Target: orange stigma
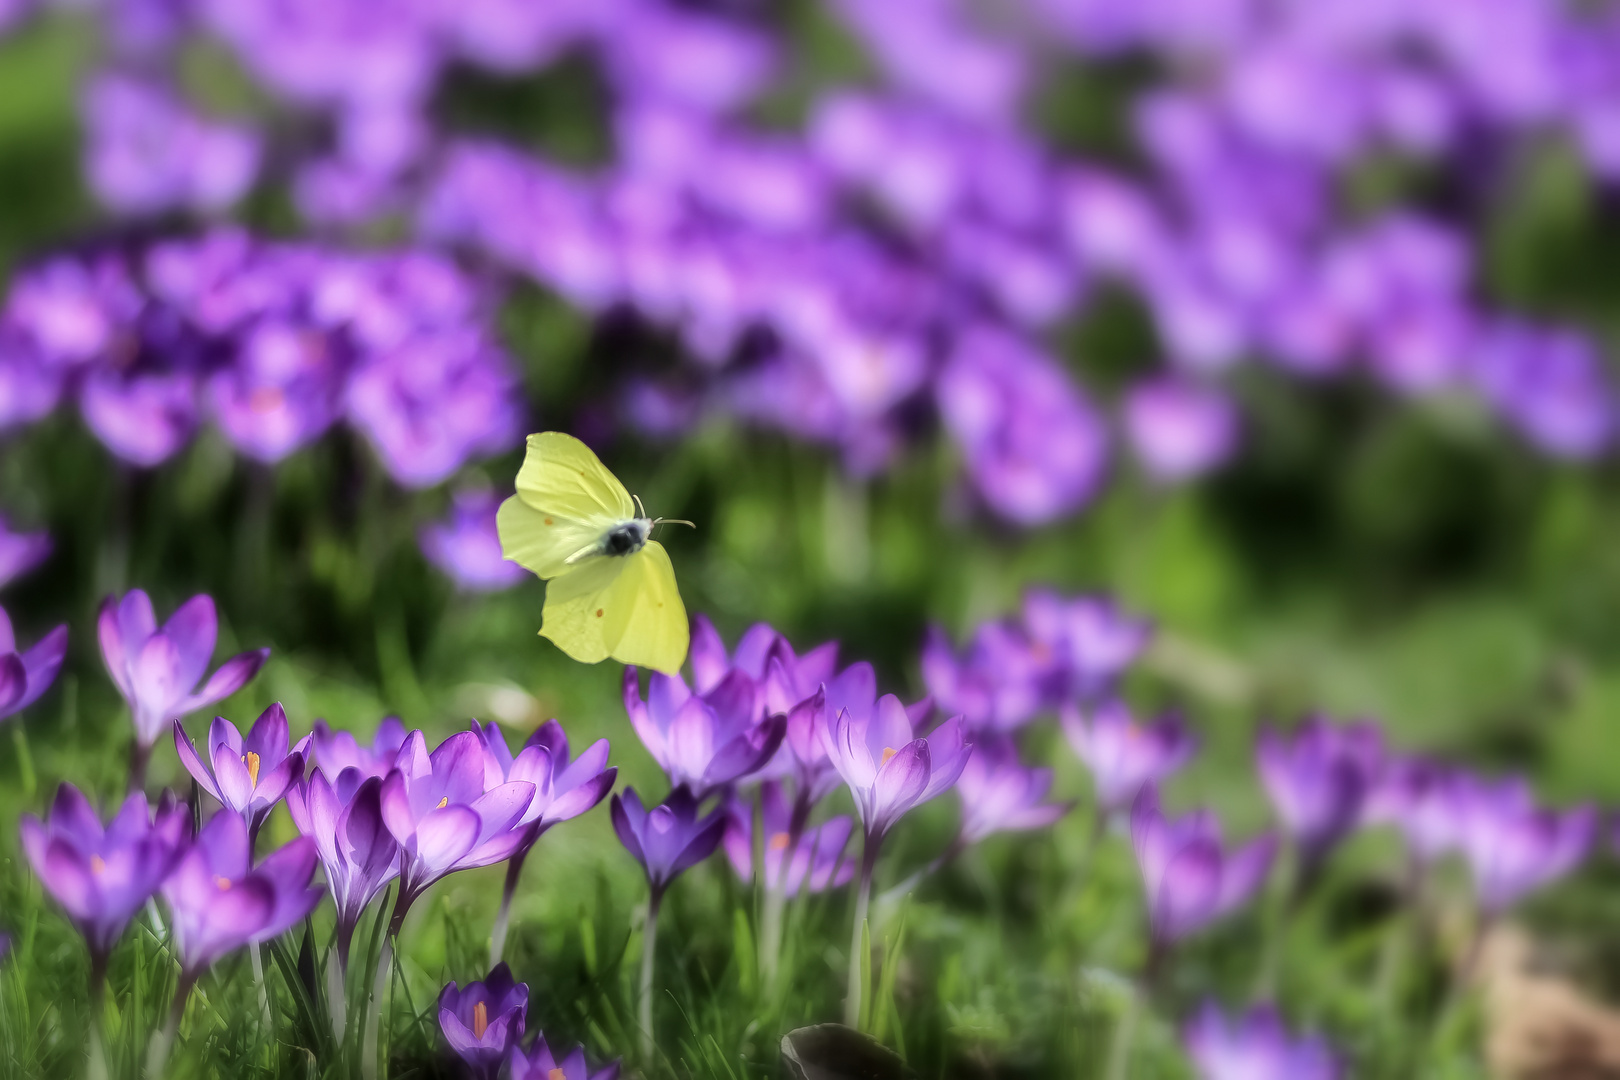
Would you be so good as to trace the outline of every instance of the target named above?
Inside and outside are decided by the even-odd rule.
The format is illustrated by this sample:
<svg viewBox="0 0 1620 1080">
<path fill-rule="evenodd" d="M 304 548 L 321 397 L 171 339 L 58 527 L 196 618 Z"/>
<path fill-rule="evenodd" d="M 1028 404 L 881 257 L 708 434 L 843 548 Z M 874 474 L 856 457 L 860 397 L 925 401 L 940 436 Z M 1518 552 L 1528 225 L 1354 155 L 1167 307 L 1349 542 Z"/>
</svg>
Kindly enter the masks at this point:
<svg viewBox="0 0 1620 1080">
<path fill-rule="evenodd" d="M 777 851 L 785 850 L 790 845 L 790 836 L 785 832 L 777 832 L 770 837 L 769 844 L 770 849 Z"/>
<path fill-rule="evenodd" d="M 448 796 L 441 798 L 434 808 L 439 809 L 445 808 L 448 804 Z"/>
<path fill-rule="evenodd" d="M 475 1004 L 473 1016 L 473 1032 L 475 1039 L 481 1040 L 487 1030 L 489 1022 L 486 1004 L 481 1001 Z"/>
<path fill-rule="evenodd" d="M 216 876 L 215 881 L 216 887 L 221 891 L 228 891 L 232 888 L 232 884 L 231 880 L 223 876 Z"/>
<path fill-rule="evenodd" d="M 552 1068 L 547 1075 L 547 1080 L 566 1080 L 566 1076 L 561 1068 Z"/>
<path fill-rule="evenodd" d="M 894 757 L 897 752 L 895 748 L 889 747 L 885 747 L 881 754 L 880 768 L 888 763 Z"/>
<path fill-rule="evenodd" d="M 261 759 L 257 753 L 249 751 L 243 755 L 242 761 L 246 767 L 250 781 L 250 786 L 256 787 L 260 773 Z"/>
<path fill-rule="evenodd" d="M 106 868 L 105 860 L 98 854 L 93 854 L 90 858 L 89 863 L 91 872 L 96 875 L 102 874 Z"/>
</svg>

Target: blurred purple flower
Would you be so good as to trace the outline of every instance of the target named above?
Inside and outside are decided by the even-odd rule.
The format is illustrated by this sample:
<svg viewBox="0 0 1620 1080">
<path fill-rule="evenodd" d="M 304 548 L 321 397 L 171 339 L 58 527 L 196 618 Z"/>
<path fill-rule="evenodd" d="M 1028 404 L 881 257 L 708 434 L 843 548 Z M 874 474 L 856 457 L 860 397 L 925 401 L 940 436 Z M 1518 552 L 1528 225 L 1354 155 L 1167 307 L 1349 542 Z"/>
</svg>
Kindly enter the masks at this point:
<svg viewBox="0 0 1620 1080">
<path fill-rule="evenodd" d="M 1158 481 L 1171 484 L 1186 482 L 1218 467 L 1232 455 L 1238 439 L 1239 417 L 1230 399 L 1217 390 L 1178 378 L 1166 377 L 1140 382 L 1128 392 L 1124 406 L 1124 426 L 1134 451 L 1151 477 Z"/>
<path fill-rule="evenodd" d="M 1487 916 L 1498 916 L 1528 894 L 1570 873 L 1586 858 L 1596 838 L 1599 821 L 1596 810 L 1588 805 L 1562 812 L 1537 807 L 1527 784 L 1519 778 L 1493 782 L 1471 777 L 1463 780 L 1456 793 L 1462 815 L 1461 847 L 1472 872 L 1477 901 Z"/>
<path fill-rule="evenodd" d="M 1321 717 L 1311 717 L 1299 726 L 1288 741 L 1271 727 L 1263 728 L 1256 743 L 1257 767 L 1264 787 L 1283 824 L 1284 830 L 1299 846 L 1306 864 L 1316 863 L 1363 820 L 1363 814 L 1383 771 L 1383 736 L 1378 726 L 1369 722 L 1338 726 Z"/>
<path fill-rule="evenodd" d="M 458 493 L 449 520 L 425 526 L 418 536 L 423 554 L 461 589 L 474 592 L 494 592 L 510 588 L 528 574 L 518 563 L 505 560 L 496 526 L 496 514 L 501 500 L 487 493 Z"/>
<path fill-rule="evenodd" d="M 1092 497 L 1102 482 L 1107 458 L 1107 437 L 1100 417 L 1058 366 L 1025 343 L 999 330 L 979 329 L 963 334 L 937 383 L 937 395 L 946 426 L 962 450 L 970 476 L 985 502 L 1003 517 L 1022 525 L 1042 524 L 1078 510 Z"/>
<path fill-rule="evenodd" d="M 314 762 L 330 782 L 335 783 L 343 771 L 353 768 L 363 777 L 384 777 L 394 767 L 399 751 L 406 739 L 406 731 L 398 717 L 388 716 L 380 722 L 369 747 L 361 746 L 351 731 L 331 729 L 323 718 L 314 722 L 311 740 Z"/>
<path fill-rule="evenodd" d="M 946 713 L 959 714 L 972 730 L 1012 731 L 1024 725 L 1054 698 L 1056 670 L 1052 648 L 1032 641 L 1016 627 L 1000 621 L 983 623 L 975 632 L 963 658 L 957 660 L 944 631 L 931 626 L 921 658 L 924 679 L 934 702 Z"/>
<path fill-rule="evenodd" d="M 308 886 L 316 865 L 316 845 L 309 837 L 300 837 L 253 866 L 247 826 L 241 815 L 223 810 L 212 817 L 199 833 L 195 843 L 162 887 L 172 915 L 176 955 L 182 970 L 182 979 L 195 978 L 223 956 L 239 948 L 275 938 L 308 915 L 325 895 L 325 888 Z"/>
<path fill-rule="evenodd" d="M 1545 330 L 1505 319 L 1486 334 L 1475 359 L 1475 377 L 1485 397 L 1536 445 L 1554 456 L 1580 460 L 1592 459 L 1612 444 L 1616 423 L 1616 405 L 1613 391 L 1604 375 L 1602 359 L 1593 343 L 1577 333 Z"/>
<path fill-rule="evenodd" d="M 249 827 L 249 839 L 254 838 L 274 807 L 303 776 L 310 737 L 306 736 L 289 750 L 289 727 L 283 706 L 274 702 L 260 715 L 244 740 L 234 724 L 222 717 L 216 717 L 208 732 L 208 765 L 201 759 L 179 720 L 173 722 L 175 748 L 181 762 L 202 789 L 228 809 L 244 817 Z"/>
<path fill-rule="evenodd" d="M 927 736 L 917 737 L 912 716 L 894 695 L 884 695 L 867 717 L 855 716 L 846 709 L 834 716 L 822 735 L 829 758 L 851 791 L 870 846 L 881 837 L 908 811 L 954 787 L 974 747 L 964 737 L 960 717 L 951 717 Z"/>
<path fill-rule="evenodd" d="M 976 742 L 958 780 L 957 789 L 962 801 L 961 842 L 966 845 L 974 844 L 999 831 L 1040 829 L 1051 825 L 1073 808 L 1076 802 L 1054 803 L 1043 802 L 1050 790 L 1054 772 L 1048 768 L 1028 768 L 1020 762 L 1015 743 L 1003 736 L 992 736 Z"/>
<path fill-rule="evenodd" d="M 1183 1030 L 1183 1042 L 1198 1071 L 1200 1080 L 1337 1080 L 1342 1071 L 1327 1043 L 1318 1037 L 1292 1040 L 1273 1007 L 1259 1006 L 1234 1024 L 1212 1003 L 1206 1003 Z"/>
<path fill-rule="evenodd" d="M 46 822 L 24 814 L 20 827 L 22 846 L 31 866 L 45 887 L 62 906 L 85 939 L 92 957 L 92 977 L 104 970 L 106 959 L 132 916 L 156 892 L 185 853 L 190 839 L 190 812 L 166 792 L 153 815 L 143 792 L 133 792 L 105 828 L 86 797 L 66 782 L 59 787 Z"/>
<path fill-rule="evenodd" d="M 510 1060 L 511 1080 L 618 1080 L 621 1066 L 617 1061 L 594 1072 L 589 1071 L 582 1046 L 577 1046 L 561 1060 L 556 1059 L 542 1034 L 526 1055 L 519 1046 L 514 1046 Z"/>
<path fill-rule="evenodd" d="M 1045 590 L 1033 590 L 1026 595 L 1023 608 L 1024 623 L 1032 640 L 1048 646 L 1068 674 L 1067 694 L 1090 699 L 1108 691 L 1130 665 L 1134 663 L 1152 639 L 1152 623 L 1126 614 L 1113 600 L 1103 597 L 1065 598 Z"/>
<path fill-rule="evenodd" d="M 811 893 L 845 885 L 854 875 L 855 861 L 844 856 L 853 825 L 849 816 L 835 816 L 801 834 L 797 841 L 793 836 L 793 808 L 778 781 L 766 780 L 760 786 L 763 833 L 763 883 L 789 897 L 797 895 L 806 885 Z M 728 807 L 723 841 L 725 852 L 737 874 L 745 881 L 753 881 L 753 807 L 748 800 L 735 796 Z"/>
<path fill-rule="evenodd" d="M 760 717 L 757 685 L 744 671 L 735 668 L 705 694 L 694 694 L 680 675 L 651 674 L 646 702 L 642 700 L 635 667 L 626 668 L 623 683 L 623 700 L 631 721 L 644 745 L 665 771 L 673 786 L 688 786 L 700 802 L 709 792 L 734 782 L 765 766 L 785 738 L 786 716 Z"/>
<path fill-rule="evenodd" d="M 1131 834 L 1146 892 L 1147 907 L 1155 946 L 1161 949 L 1184 938 L 1248 902 L 1262 884 L 1271 867 L 1277 846 L 1275 838 L 1267 834 L 1231 852 L 1225 849 L 1218 820 L 1208 810 L 1200 810 L 1179 819 L 1167 819 L 1160 811 L 1157 790 L 1149 785 L 1141 790 L 1131 810 Z"/>
<path fill-rule="evenodd" d="M 483 981 L 469 983 L 462 989 L 453 981 L 444 986 L 438 1000 L 439 1023 L 446 1040 L 475 1076 L 493 1078 L 512 1051 L 516 1050 L 525 1028 L 529 994 L 527 984 L 516 983 L 507 965 L 502 963 L 495 966 Z"/>
<path fill-rule="evenodd" d="M 203 593 L 189 599 L 159 629 L 150 599 L 144 591 L 135 588 L 119 599 L 108 597 L 98 615 L 98 630 L 103 659 L 114 682 L 132 711 L 137 751 L 136 784 L 144 778 L 144 758 L 168 722 L 232 695 L 254 677 L 268 658 L 269 648 L 244 652 L 226 661 L 197 689 L 215 649 L 218 621 L 213 599 Z"/>
<path fill-rule="evenodd" d="M 271 465 L 320 436 L 341 414 L 343 381 L 348 357 L 335 337 L 298 319 L 271 316 L 262 319 L 242 334 L 232 365 L 212 375 L 206 387 L 213 414 L 228 439 L 240 453 Z"/>
<path fill-rule="evenodd" d="M 9 617 L 4 609 L 0 607 L 0 721 L 16 715 L 39 698 L 54 681 L 65 658 L 68 634 L 66 625 L 58 626 L 27 651 L 19 651 Z"/>
<path fill-rule="evenodd" d="M 1457 769 L 1423 758 L 1397 758 L 1386 762 L 1378 783 L 1367 799 L 1364 818 L 1371 824 L 1389 824 L 1400 830 L 1405 839 L 1409 857 L 1420 867 L 1428 867 L 1444 855 L 1459 848 L 1463 842 L 1465 807 L 1461 796 L 1468 781 Z"/>
<path fill-rule="evenodd" d="M 401 885 L 390 935 L 395 935 L 407 909 L 432 883 L 455 871 L 490 865 L 505 860 L 522 845 L 525 835 L 521 820 L 535 794 L 534 784 L 516 781 L 500 784 L 486 791 L 483 740 L 471 731 L 450 736 L 429 754 L 421 731 L 411 731 L 399 752 L 395 767 L 384 779 L 381 792 L 382 819 L 401 847 Z"/>
<path fill-rule="evenodd" d="M 139 371 L 128 373 L 100 367 L 90 372 L 80 388 L 79 407 L 87 425 L 101 442 L 118 457 L 135 466 L 151 468 L 169 459 L 188 441 L 196 428 L 198 408 L 198 386 L 194 374 L 184 371 Z"/>
<path fill-rule="evenodd" d="M 62 256 L 16 274 L 5 307 L 4 316 L 44 367 L 74 367 L 107 357 L 145 304 L 122 258 L 106 254 L 81 258 Z"/>
<path fill-rule="evenodd" d="M 50 534 L 44 530 L 28 533 L 10 531 L 3 517 L 0 517 L 0 588 L 25 575 L 42 563 L 50 554 L 53 546 Z"/>
<path fill-rule="evenodd" d="M 337 924 L 334 938 L 341 972 L 347 969 L 352 936 L 366 907 L 399 873 L 398 845 L 383 820 L 381 806 L 382 778 L 351 767 L 341 770 L 334 785 L 320 769 L 295 785 L 287 796 L 288 811 L 300 833 L 313 841 L 336 907 Z"/>
<path fill-rule="evenodd" d="M 1184 765 L 1197 749 L 1197 739 L 1188 732 L 1180 717 L 1171 713 L 1150 724 L 1137 724 L 1128 706 L 1116 699 L 1094 707 L 1088 715 L 1071 702 L 1063 706 L 1061 724 L 1075 755 L 1091 770 L 1099 812 L 1107 817 L 1131 806 L 1145 787 L 1155 786 Z"/>
<path fill-rule="evenodd" d="M 698 802 L 685 786 L 676 786 L 663 803 L 648 811 L 633 788 L 627 788 L 623 796 L 613 795 L 610 806 L 613 826 L 622 845 L 643 866 L 655 904 L 674 879 L 687 869 L 708 858 L 720 844 L 726 827 L 726 813 L 717 809 L 700 818 L 698 814 Z"/>
</svg>

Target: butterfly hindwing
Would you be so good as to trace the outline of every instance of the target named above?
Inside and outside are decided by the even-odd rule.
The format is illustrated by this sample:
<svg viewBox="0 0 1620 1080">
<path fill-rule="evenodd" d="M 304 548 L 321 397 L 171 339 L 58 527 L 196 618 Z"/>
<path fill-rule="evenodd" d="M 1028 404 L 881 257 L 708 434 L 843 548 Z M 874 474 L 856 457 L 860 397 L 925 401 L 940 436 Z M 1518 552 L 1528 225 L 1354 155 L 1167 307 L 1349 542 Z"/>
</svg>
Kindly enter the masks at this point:
<svg viewBox="0 0 1620 1080">
<path fill-rule="evenodd" d="M 670 675 L 679 671 L 689 647 L 689 625 L 667 551 L 657 541 L 649 541 L 640 550 L 622 560 L 627 564 L 623 573 L 610 583 L 606 593 L 604 641 L 611 656 L 623 663 L 652 668 Z"/>
<path fill-rule="evenodd" d="M 626 570 L 627 559 L 596 556 L 548 583 L 540 634 L 552 641 L 570 657 L 584 663 L 597 663 L 607 658 L 611 652 L 604 634 L 609 590 Z"/>
</svg>

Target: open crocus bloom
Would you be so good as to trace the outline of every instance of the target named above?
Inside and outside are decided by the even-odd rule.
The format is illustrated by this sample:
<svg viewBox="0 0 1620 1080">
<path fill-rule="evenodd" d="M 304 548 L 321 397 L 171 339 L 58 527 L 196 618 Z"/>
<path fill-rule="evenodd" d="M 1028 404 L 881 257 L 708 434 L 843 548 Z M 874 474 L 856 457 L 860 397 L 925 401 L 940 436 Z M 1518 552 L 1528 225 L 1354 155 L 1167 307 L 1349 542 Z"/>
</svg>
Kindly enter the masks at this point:
<svg viewBox="0 0 1620 1080">
<path fill-rule="evenodd" d="M 362 775 L 358 768 L 343 769 L 335 786 L 318 770 L 287 793 L 287 807 L 300 833 L 314 841 L 337 912 L 336 940 L 341 961 L 346 968 L 352 934 L 367 905 L 399 873 L 398 845 L 381 818 L 381 777 Z"/>
<path fill-rule="evenodd" d="M 1588 805 L 1561 812 L 1536 806 L 1527 784 L 1518 778 L 1497 782 L 1468 778 L 1462 781 L 1456 794 L 1462 814 L 1462 849 L 1473 875 L 1478 903 L 1487 914 L 1498 915 L 1529 893 L 1571 872 L 1589 854 L 1599 823 L 1596 810 Z"/>
<path fill-rule="evenodd" d="M 1125 703 L 1114 699 L 1092 710 L 1088 718 L 1076 705 L 1066 704 L 1061 713 L 1062 728 L 1073 750 L 1092 772 L 1098 806 L 1104 814 L 1113 814 L 1130 806 L 1146 785 L 1156 784 L 1184 765 L 1198 745 L 1177 716 L 1168 716 L 1151 724 L 1137 724 Z"/>
<path fill-rule="evenodd" d="M 401 847 L 401 901 L 395 911 L 402 911 L 432 883 L 454 871 L 488 865 L 505 860 L 521 846 L 525 833 L 520 823 L 534 795 L 534 784 L 512 780 L 485 791 L 484 750 L 481 738 L 470 731 L 453 734 L 429 755 L 421 731 L 412 731 L 399 753 L 397 764 L 382 783 L 381 808 L 384 821 Z"/>
<path fill-rule="evenodd" d="M 535 837 L 555 824 L 583 814 L 604 799 L 616 780 L 617 768 L 605 765 L 611 748 L 604 738 L 587 747 L 575 761 L 569 761 L 569 742 L 561 725 L 553 718 L 534 731 L 514 758 L 500 729 L 494 721 L 481 727 L 474 720 L 471 731 L 480 738 L 484 751 L 484 783 L 487 791 L 513 780 L 533 784 L 536 792 L 520 822 L 526 826 L 536 826 Z"/>
<path fill-rule="evenodd" d="M 398 718 L 390 716 L 381 721 L 369 747 L 361 746 L 351 731 L 331 729 L 323 719 L 316 719 L 310 738 L 316 765 L 333 782 L 344 769 L 355 768 L 363 775 L 383 777 L 392 769 L 406 737 L 405 729 Z"/>
<path fill-rule="evenodd" d="M 916 737 L 911 716 L 895 695 L 884 695 L 867 719 L 853 717 L 847 709 L 837 714 L 823 736 L 828 755 L 854 797 L 867 836 L 881 838 L 908 810 L 941 794 L 955 784 L 973 748 L 964 739 L 959 716 L 947 720 L 926 737 Z"/>
<path fill-rule="evenodd" d="M 776 752 L 784 736 L 787 719 L 783 716 L 760 717 L 755 681 L 741 670 L 733 670 L 706 694 L 694 694 L 681 676 L 651 675 L 647 701 L 641 700 L 636 669 L 630 666 L 624 675 L 624 702 L 632 723 L 644 744 L 665 771 L 673 786 L 688 786 L 699 800 L 710 792 L 762 768 Z"/>
<path fill-rule="evenodd" d="M 648 811 L 633 788 L 628 788 L 622 797 L 615 795 L 610 804 L 613 825 L 622 844 L 643 866 L 654 897 L 659 896 L 676 877 L 712 854 L 721 841 L 726 822 L 726 813 L 717 809 L 701 819 L 697 814 L 698 802 L 685 787 L 676 787 L 663 803 Z"/>
<path fill-rule="evenodd" d="M 1186 1027 L 1183 1034 L 1184 1044 L 1197 1069 L 1200 1080 L 1337 1080 L 1341 1070 L 1328 1045 L 1321 1038 L 1292 1039 L 1273 1008 L 1258 1007 L 1236 1022 L 1229 1021 L 1213 1003 L 1207 1003 Z"/>
<path fill-rule="evenodd" d="M 154 894 L 184 854 L 190 837 L 190 813 L 166 792 L 154 816 L 143 793 L 132 793 L 105 829 L 86 797 L 75 786 L 60 785 L 45 823 L 25 814 L 19 827 L 24 851 L 45 888 L 57 899 L 86 940 L 93 957 L 104 961 L 134 913 Z"/>
<path fill-rule="evenodd" d="M 480 1076 L 493 1077 L 524 1034 L 529 993 L 526 984 L 516 983 L 507 965 L 501 962 L 480 982 L 473 982 L 460 989 L 453 981 L 444 987 L 439 998 L 439 1021 L 443 1032 L 452 1049 Z"/>
<path fill-rule="evenodd" d="M 839 815 L 803 832 L 796 846 L 792 842 L 792 809 L 779 782 L 768 780 L 761 783 L 762 817 L 764 832 L 764 880 L 770 888 L 780 887 L 785 896 L 795 896 L 807 884 L 812 893 L 847 884 L 855 872 L 855 860 L 843 856 L 853 827 L 850 817 Z M 746 881 L 753 879 L 753 809 L 748 802 L 737 797 L 729 805 L 723 842 L 726 854 L 739 876 Z"/>
<path fill-rule="evenodd" d="M 1269 871 L 1276 849 L 1276 838 L 1266 835 L 1228 853 L 1223 844 L 1219 823 L 1210 811 L 1198 811 L 1176 820 L 1167 819 L 1160 811 L 1157 790 L 1146 786 L 1132 807 L 1132 837 L 1145 888 L 1149 917 L 1155 942 L 1161 946 L 1178 941 L 1246 903 L 1256 892 Z"/>
<path fill-rule="evenodd" d="M 209 764 L 203 762 L 177 719 L 173 725 L 175 748 L 181 761 L 200 787 L 223 805 L 245 818 L 253 835 L 276 804 L 303 775 L 309 735 L 288 751 L 289 727 L 283 707 L 275 702 L 260 715 L 244 740 L 235 725 L 221 716 L 215 718 L 208 735 Z"/>
<path fill-rule="evenodd" d="M 196 842 L 162 888 L 172 914 L 177 957 L 186 976 L 200 974 L 221 957 L 245 945 L 271 940 L 307 916 L 319 902 L 326 890 L 308 886 L 316 864 L 315 842 L 303 836 L 268 856 L 256 867 L 252 866 L 247 825 L 239 815 L 227 810 L 215 814 L 199 833 Z"/>
<path fill-rule="evenodd" d="M 8 614 L 0 608 L 0 721 L 20 712 L 38 699 L 56 678 L 64 658 L 68 635 L 66 625 L 58 626 L 28 650 L 19 652 Z"/>
<path fill-rule="evenodd" d="M 217 636 L 217 616 L 212 598 L 198 594 L 180 607 L 160 629 L 157 625 L 151 601 L 145 592 L 136 588 L 119 600 L 108 597 L 99 612 L 98 629 L 104 661 L 117 687 L 131 709 L 139 747 L 151 747 L 168 722 L 230 696 L 251 680 L 268 658 L 268 648 L 244 652 L 226 661 L 197 689 L 213 653 Z"/>
<path fill-rule="evenodd" d="M 582 1046 L 577 1046 L 559 1061 L 553 1053 L 542 1034 L 527 1055 L 515 1045 L 510 1058 L 511 1080 L 617 1080 L 621 1067 L 619 1062 L 613 1062 L 594 1072 L 589 1070 Z"/>
<path fill-rule="evenodd" d="M 956 787 L 962 802 L 961 842 L 970 845 L 1000 831 L 1040 829 L 1054 823 L 1073 807 L 1074 803 L 1043 803 L 1054 777 L 1050 768 L 1030 768 L 1023 765 L 1011 740 L 1004 736 L 985 738 L 976 743 L 962 770 Z"/>
</svg>

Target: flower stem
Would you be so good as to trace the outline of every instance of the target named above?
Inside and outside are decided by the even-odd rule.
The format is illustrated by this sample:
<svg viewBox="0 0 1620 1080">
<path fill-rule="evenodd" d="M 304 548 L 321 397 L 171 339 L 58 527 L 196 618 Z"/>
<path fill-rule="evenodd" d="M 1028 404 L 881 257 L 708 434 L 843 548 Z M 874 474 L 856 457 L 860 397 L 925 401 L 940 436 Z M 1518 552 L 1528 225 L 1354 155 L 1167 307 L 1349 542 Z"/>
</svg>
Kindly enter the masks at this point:
<svg viewBox="0 0 1620 1080">
<path fill-rule="evenodd" d="M 21 783 L 25 795 L 31 798 L 36 793 L 37 781 L 23 719 L 19 717 L 13 725 L 13 734 Z"/>
<path fill-rule="evenodd" d="M 182 972 L 177 984 L 176 990 L 166 1022 L 154 1035 L 148 1048 L 145 1075 L 149 1080 L 158 1080 L 163 1074 L 184 1013 L 186 1004 L 196 980 L 196 975 Z"/>
<path fill-rule="evenodd" d="M 872 880 L 881 837 L 869 833 L 865 836 L 858 886 L 849 959 L 849 970 L 846 995 L 845 1025 L 852 1028 L 858 1026 L 864 989 L 862 974 L 863 933 L 870 904 Z"/>
<path fill-rule="evenodd" d="M 138 737 L 131 747 L 130 758 L 129 788 L 130 792 L 144 791 L 148 766 L 152 750 L 151 745 L 143 745 Z"/>
<path fill-rule="evenodd" d="M 109 1070 L 104 1039 L 104 1001 L 106 977 L 106 957 L 97 955 L 92 951 L 89 982 L 91 1017 L 89 1040 L 88 1080 L 108 1080 Z"/>
<path fill-rule="evenodd" d="M 261 1019 L 267 1034 L 274 1025 L 265 979 L 260 944 L 250 942 L 249 949 L 251 964 L 261 1015 Z"/>
<path fill-rule="evenodd" d="M 328 1008 L 336 1042 L 341 1047 L 343 1043 L 346 1026 L 346 957 L 337 949 L 333 949 L 329 952 L 326 972 L 327 984 Z"/>
<path fill-rule="evenodd" d="M 361 1062 L 363 1080 L 375 1080 L 383 1072 L 381 1056 L 380 1037 L 381 1019 L 387 1008 L 385 997 L 389 988 L 389 980 L 394 950 L 394 936 L 391 932 L 384 939 L 374 980 L 371 998 L 367 1012 Z"/>
<path fill-rule="evenodd" d="M 1141 1007 L 1142 994 L 1139 988 L 1132 984 L 1122 1015 L 1117 1024 L 1111 1046 L 1106 1076 L 1108 1080 L 1125 1080 L 1128 1074 L 1129 1063 L 1135 1039 Z"/>
<path fill-rule="evenodd" d="M 653 1027 L 653 980 L 655 964 L 658 921 L 662 891 L 655 888 L 649 896 L 643 936 L 643 953 L 640 977 L 639 1020 L 642 1036 L 642 1055 L 645 1063 L 650 1063 L 654 1056 L 656 1044 Z"/>
<path fill-rule="evenodd" d="M 508 931 L 511 905 L 527 853 L 527 848 L 509 858 L 502 898 L 492 931 L 490 959 L 490 969 L 496 967 L 502 960 Z"/>
</svg>

